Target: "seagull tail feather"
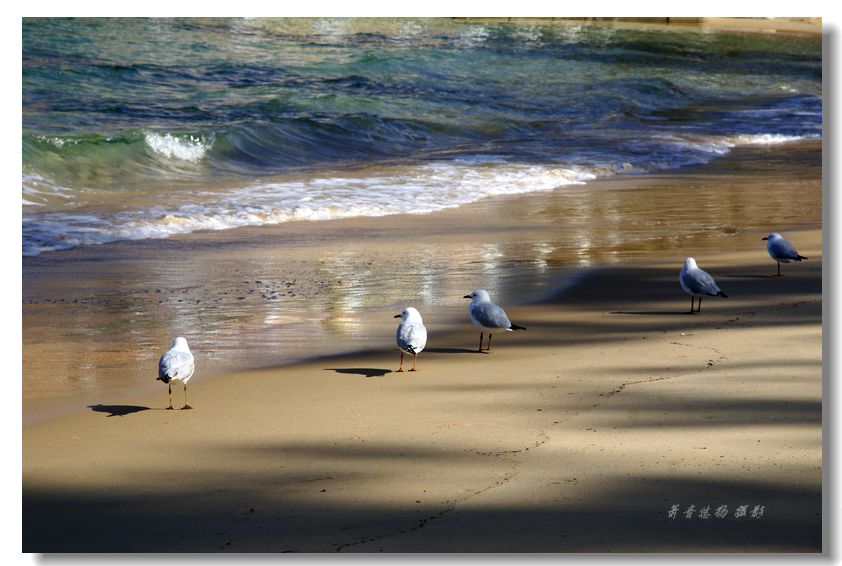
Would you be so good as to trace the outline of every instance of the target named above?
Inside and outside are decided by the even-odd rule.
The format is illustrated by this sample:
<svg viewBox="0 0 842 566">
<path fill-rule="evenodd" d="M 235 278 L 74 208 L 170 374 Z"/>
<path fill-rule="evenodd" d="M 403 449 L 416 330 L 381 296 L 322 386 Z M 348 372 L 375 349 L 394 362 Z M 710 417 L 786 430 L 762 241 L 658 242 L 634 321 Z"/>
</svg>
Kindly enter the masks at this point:
<svg viewBox="0 0 842 566">
<path fill-rule="evenodd" d="M 725 293 L 720 290 L 717 295 L 718 296 L 722 298 L 728 298 L 728 297 Z"/>
<path fill-rule="evenodd" d="M 510 330 L 526 330 L 526 328 L 515 324 L 513 324 L 510 326 Z"/>
<path fill-rule="evenodd" d="M 808 259 L 808 258 L 799 254 L 798 253 L 796 260 L 797 261 L 805 260 Z"/>
</svg>

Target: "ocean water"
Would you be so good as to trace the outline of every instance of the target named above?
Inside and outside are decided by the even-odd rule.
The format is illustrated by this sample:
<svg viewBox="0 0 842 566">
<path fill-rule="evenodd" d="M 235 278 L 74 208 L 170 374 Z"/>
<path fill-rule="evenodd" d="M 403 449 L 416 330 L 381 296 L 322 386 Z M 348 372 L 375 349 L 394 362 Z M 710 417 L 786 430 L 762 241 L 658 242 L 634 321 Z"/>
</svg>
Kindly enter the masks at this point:
<svg viewBox="0 0 842 566">
<path fill-rule="evenodd" d="M 503 22 L 437 19 L 23 19 L 22 168 L 23 256 L 129 239 L 161 238 L 197 230 L 348 217 L 432 212 L 499 195 L 551 190 L 564 185 L 582 185 L 601 176 L 636 174 L 707 162 L 740 145 L 781 143 L 822 136 L 821 38 L 778 34 L 706 33 L 684 28 L 641 29 L 555 21 Z"/>
</svg>

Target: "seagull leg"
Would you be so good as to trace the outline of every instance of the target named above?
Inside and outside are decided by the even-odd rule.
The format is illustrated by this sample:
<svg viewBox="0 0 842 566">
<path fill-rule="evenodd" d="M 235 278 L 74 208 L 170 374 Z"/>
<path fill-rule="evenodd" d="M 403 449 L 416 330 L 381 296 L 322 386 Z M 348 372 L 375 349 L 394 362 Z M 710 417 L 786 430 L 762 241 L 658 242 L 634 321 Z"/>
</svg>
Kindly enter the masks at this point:
<svg viewBox="0 0 842 566">
<path fill-rule="evenodd" d="M 408 371 L 413 371 L 411 372 L 417 371 L 416 368 L 416 363 L 417 355 L 413 355 L 413 359 L 412 357 L 413 363 L 412 368 Z"/>
<path fill-rule="evenodd" d="M 780 262 L 777 262 L 777 276 L 781 276 L 780 266 Z"/>
<path fill-rule="evenodd" d="M 702 299 L 702 295 L 701 297 L 700 295 L 698 304 L 697 308 L 697 311 L 695 312 L 700 312 L 701 303 Z"/>
<path fill-rule="evenodd" d="M 181 409 L 183 410 L 188 409 L 192 409 L 192 407 L 188 404 L 187 393 L 187 385 L 185 382 L 184 387 L 185 404 Z"/>
<path fill-rule="evenodd" d="M 172 404 L 172 398 L 171 383 L 168 384 L 169 400 L 169 406 L 166 408 L 169 410 L 175 409 L 174 408 Z"/>
<path fill-rule="evenodd" d="M 481 332 L 480 335 L 480 340 L 479 345 L 478 352 L 482 352 L 482 346 L 483 336 L 483 332 Z"/>
<path fill-rule="evenodd" d="M 403 372 L 402 366 L 403 362 L 404 354 L 402 351 L 400 354 L 400 366 L 397 372 Z"/>
<path fill-rule="evenodd" d="M 490 352 L 490 348 L 492 335 L 493 334 L 489 333 L 488 346 L 486 350 Z"/>
</svg>

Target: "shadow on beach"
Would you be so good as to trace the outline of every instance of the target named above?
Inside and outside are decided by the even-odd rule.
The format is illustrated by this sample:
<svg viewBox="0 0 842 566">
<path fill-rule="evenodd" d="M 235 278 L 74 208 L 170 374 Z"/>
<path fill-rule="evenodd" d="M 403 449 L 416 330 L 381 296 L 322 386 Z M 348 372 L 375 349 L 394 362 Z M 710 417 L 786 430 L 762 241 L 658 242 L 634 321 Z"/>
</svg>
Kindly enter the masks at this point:
<svg viewBox="0 0 842 566">
<path fill-rule="evenodd" d="M 821 488 L 796 487 L 783 480 L 772 483 L 682 476 L 635 475 L 619 478 L 610 491 L 567 502 L 565 493 L 582 478 L 565 478 L 561 469 L 557 483 L 546 486 L 544 500 L 539 506 L 517 505 L 456 509 L 451 504 L 383 506 L 334 501 L 329 498 L 335 482 L 352 478 L 361 485 L 382 479 L 391 467 L 410 457 L 436 461 L 467 460 L 462 450 L 433 448 L 414 453 L 407 446 L 381 445 L 350 451 L 315 443 L 304 446 L 275 445 L 266 449 L 265 456 L 279 463 L 289 458 L 302 458 L 311 464 L 305 473 L 292 473 L 275 466 L 264 471 L 245 470 L 244 482 L 232 484 L 210 472 L 200 472 L 182 489 L 145 494 L 99 491 L 58 492 L 44 489 L 24 489 L 23 552 L 148 552 L 165 547 L 167 552 L 471 552 L 682 552 L 751 551 L 816 552 L 821 551 Z M 764 506 L 762 517 L 735 517 L 737 505 Z M 220 459 L 236 458 L 243 447 L 216 446 Z M 377 472 L 360 473 L 359 461 L 378 461 Z M 716 519 L 711 512 L 720 505 L 729 506 L 729 515 Z M 173 524 L 189 526 L 190 536 L 173 533 Z M 682 515 L 689 504 L 696 504 L 697 514 L 689 519 Z M 668 512 L 672 505 L 680 505 L 682 514 L 670 520 Z M 711 505 L 710 519 L 699 518 L 698 510 Z M 208 485 L 217 489 L 192 489 L 191 484 Z"/>
<path fill-rule="evenodd" d="M 696 314 L 695 312 L 691 313 L 688 311 L 611 311 L 610 315 L 611 314 L 639 315 L 671 316 L 674 315 L 687 315 Z"/>
<path fill-rule="evenodd" d="M 154 409 L 145 406 L 127 405 L 109 405 L 97 404 L 88 406 L 89 409 L 94 412 L 104 413 L 108 413 L 107 417 L 119 416 L 123 416 L 131 414 Z"/>
<path fill-rule="evenodd" d="M 423 352 L 430 353 L 453 354 L 475 354 L 480 353 L 476 348 L 470 349 L 472 348 L 426 348 Z"/>
<path fill-rule="evenodd" d="M 325 371 L 332 371 L 343 374 L 362 375 L 368 378 L 375 377 L 382 377 L 394 370 L 378 368 L 366 368 L 356 367 L 354 368 L 325 368 Z"/>
</svg>

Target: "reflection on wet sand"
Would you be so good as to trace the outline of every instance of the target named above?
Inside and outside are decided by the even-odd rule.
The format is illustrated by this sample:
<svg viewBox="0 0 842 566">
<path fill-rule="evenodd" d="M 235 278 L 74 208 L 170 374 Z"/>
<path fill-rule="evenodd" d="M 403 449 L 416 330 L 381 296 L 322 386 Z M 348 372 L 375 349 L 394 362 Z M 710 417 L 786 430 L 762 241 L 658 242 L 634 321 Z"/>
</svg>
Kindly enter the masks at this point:
<svg viewBox="0 0 842 566">
<path fill-rule="evenodd" d="M 698 171 L 610 179 L 585 186 L 570 186 L 546 193 L 489 200 L 437 214 L 319 222 L 195 234 L 168 240 L 129 242 L 52 253 L 23 260 L 24 402 L 61 400 L 76 395 L 84 403 L 109 403 L 130 393 L 153 387 L 156 360 L 175 335 L 186 336 L 194 348 L 198 379 L 236 368 L 269 366 L 360 349 L 393 348 L 394 313 L 405 305 L 419 308 L 431 333 L 430 347 L 460 346 L 435 344 L 435 328 L 466 321 L 464 294 L 480 286 L 506 305 L 541 296 L 564 274 L 588 266 L 684 255 L 691 249 L 698 259 L 708 250 L 756 246 L 765 254 L 754 232 L 768 233 L 771 228 L 817 222 L 821 220 L 820 145 L 812 142 L 788 146 L 787 161 L 777 160 L 772 149 L 747 149 Z M 797 194 L 799 207 L 789 206 Z"/>
</svg>

